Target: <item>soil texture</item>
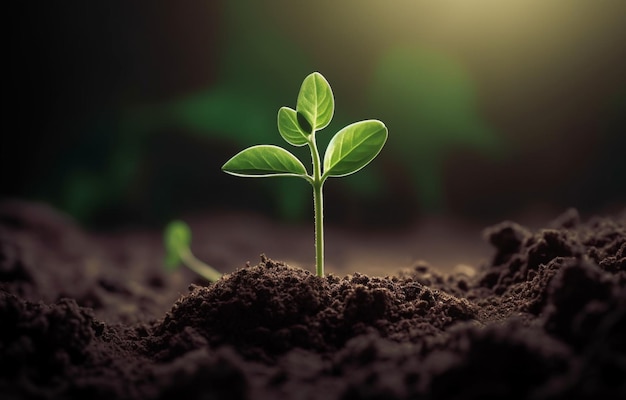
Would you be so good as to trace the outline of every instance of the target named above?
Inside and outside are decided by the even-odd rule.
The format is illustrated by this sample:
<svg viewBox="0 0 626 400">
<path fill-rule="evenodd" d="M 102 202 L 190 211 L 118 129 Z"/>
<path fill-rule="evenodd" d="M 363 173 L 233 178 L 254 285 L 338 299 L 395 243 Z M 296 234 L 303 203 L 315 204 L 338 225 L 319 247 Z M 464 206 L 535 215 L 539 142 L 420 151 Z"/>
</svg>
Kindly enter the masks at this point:
<svg viewBox="0 0 626 400">
<path fill-rule="evenodd" d="M 0 205 L 0 398 L 8 399 L 441 399 L 624 399 L 626 395 L 626 214 L 581 220 L 576 210 L 569 210 L 544 228 L 532 231 L 511 221 L 486 228 L 483 236 L 495 249 L 489 262 L 470 268 L 444 273 L 420 261 L 392 276 L 374 277 L 363 274 L 315 276 L 310 272 L 263 256 L 257 265 L 243 265 L 214 284 L 187 281 L 184 274 L 168 276 L 161 268 L 161 244 L 156 235 L 121 239 L 83 231 L 64 216 L 44 206 L 9 201 Z"/>
</svg>

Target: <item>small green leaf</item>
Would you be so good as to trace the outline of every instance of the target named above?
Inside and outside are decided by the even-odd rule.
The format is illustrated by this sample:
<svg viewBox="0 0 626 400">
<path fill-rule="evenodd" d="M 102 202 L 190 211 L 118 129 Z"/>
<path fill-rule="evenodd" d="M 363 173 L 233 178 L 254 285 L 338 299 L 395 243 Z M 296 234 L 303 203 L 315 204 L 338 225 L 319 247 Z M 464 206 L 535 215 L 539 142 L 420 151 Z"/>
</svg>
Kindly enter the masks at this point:
<svg viewBox="0 0 626 400">
<path fill-rule="evenodd" d="M 174 270 L 181 264 L 182 260 L 181 254 L 189 250 L 189 248 L 191 241 L 191 230 L 185 222 L 178 220 L 174 220 L 167 225 L 164 232 L 164 241 L 166 252 L 165 265 L 168 270 Z"/>
<path fill-rule="evenodd" d="M 302 129 L 298 121 L 298 115 L 296 111 L 288 107 L 280 107 L 278 114 L 278 128 L 281 135 L 285 141 L 294 146 L 304 146 L 308 141 L 308 133 Z"/>
<path fill-rule="evenodd" d="M 334 111 L 334 99 L 331 87 L 324 77 L 319 72 L 314 72 L 306 77 L 301 86 L 297 101 L 296 111 L 302 115 L 314 130 L 319 130 L 327 126 L 332 119 Z M 300 125 L 304 131 L 308 131 L 305 126 Z"/>
<path fill-rule="evenodd" d="M 292 154 L 286 150 L 280 147 L 271 145 L 260 145 L 247 148 L 234 156 L 222 166 L 222 171 L 236 176 L 251 177 L 286 176 L 296 176 L 303 177 L 307 176 L 307 171 L 303 164 Z"/>
<path fill-rule="evenodd" d="M 378 155 L 385 143 L 388 135 L 386 126 L 381 121 L 375 120 L 365 120 L 348 125 L 338 132 L 331 140 L 327 148 L 324 159 L 324 175 L 337 177 L 349 175 L 359 170 L 365 166 Z"/>
</svg>

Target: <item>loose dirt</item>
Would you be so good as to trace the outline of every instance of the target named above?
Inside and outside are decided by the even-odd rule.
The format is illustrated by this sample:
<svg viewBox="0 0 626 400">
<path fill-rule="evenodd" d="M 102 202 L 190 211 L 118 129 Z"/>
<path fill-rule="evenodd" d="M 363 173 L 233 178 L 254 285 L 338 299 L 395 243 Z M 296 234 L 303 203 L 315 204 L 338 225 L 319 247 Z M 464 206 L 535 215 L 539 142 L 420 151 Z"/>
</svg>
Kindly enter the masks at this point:
<svg viewBox="0 0 626 400">
<path fill-rule="evenodd" d="M 243 265 L 213 284 L 191 283 L 185 273 L 168 276 L 160 267 L 161 245 L 158 235 L 134 235 L 131 240 L 85 232 L 61 214 L 44 206 L 9 201 L 0 205 L 0 394 L 3 399 L 410 399 L 617 399 L 626 397 L 626 212 L 613 217 L 594 217 L 582 222 L 576 210 L 569 210 L 542 229 L 532 230 L 510 221 L 484 229 L 485 239 L 495 248 L 490 261 L 444 273 L 421 261 L 388 277 L 374 277 L 358 273 L 320 278 L 307 271 L 263 256 L 257 265 Z"/>
</svg>

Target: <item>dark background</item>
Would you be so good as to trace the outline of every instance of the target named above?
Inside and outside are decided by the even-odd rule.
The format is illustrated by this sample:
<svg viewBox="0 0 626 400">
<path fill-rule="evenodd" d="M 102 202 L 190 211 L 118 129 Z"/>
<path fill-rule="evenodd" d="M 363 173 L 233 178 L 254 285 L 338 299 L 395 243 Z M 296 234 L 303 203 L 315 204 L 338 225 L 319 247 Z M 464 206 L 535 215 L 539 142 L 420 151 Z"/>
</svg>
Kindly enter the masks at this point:
<svg viewBox="0 0 626 400">
<path fill-rule="evenodd" d="M 337 111 L 330 127 L 317 133 L 323 146 L 340 127 L 360 119 L 379 118 L 389 127 L 389 141 L 377 159 L 359 173 L 326 183 L 326 216 L 344 224 L 405 224 L 431 214 L 473 219 L 508 218 L 515 214 L 576 207 L 585 212 L 608 212 L 626 205 L 626 6 L 620 1 L 393 1 L 265 1 L 206 1 L 178 3 L 161 1 L 37 2 L 14 7 L 5 17 L 10 20 L 5 51 L 6 117 L 0 156 L 1 196 L 47 201 L 89 226 L 125 224 L 160 224 L 183 213 L 211 210 L 252 210 L 285 220 L 311 220 L 311 188 L 297 179 L 240 179 L 221 173 L 220 166 L 238 151 L 253 144 L 276 144 L 298 153 L 309 166 L 308 154 L 283 143 L 275 126 L 279 106 L 294 106 L 301 80 L 312 71 L 322 72 L 334 90 Z"/>
</svg>

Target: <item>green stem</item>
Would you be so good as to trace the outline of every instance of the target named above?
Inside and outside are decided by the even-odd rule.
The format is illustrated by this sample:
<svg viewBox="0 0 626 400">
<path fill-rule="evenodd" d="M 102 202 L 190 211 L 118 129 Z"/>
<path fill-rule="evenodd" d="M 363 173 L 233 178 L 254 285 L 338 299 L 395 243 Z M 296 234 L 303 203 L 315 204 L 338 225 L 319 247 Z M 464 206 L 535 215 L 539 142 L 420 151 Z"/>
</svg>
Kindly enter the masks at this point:
<svg viewBox="0 0 626 400">
<path fill-rule="evenodd" d="M 210 282 L 215 282 L 221 278 L 222 274 L 216 270 L 195 257 L 188 248 L 187 251 L 182 251 L 180 255 L 183 262 L 187 267 Z"/>
<path fill-rule="evenodd" d="M 316 272 L 317 276 L 322 277 L 324 276 L 324 242 L 323 219 L 323 186 L 324 180 L 322 179 L 320 155 L 317 149 L 315 138 L 315 134 L 313 132 L 311 139 L 308 143 L 311 150 L 311 154 L 313 163 L 313 175 L 311 183 L 313 187 L 314 197 L 315 229 L 316 263 Z"/>
<path fill-rule="evenodd" d="M 322 277 L 324 276 L 324 242 L 323 219 L 323 203 L 322 182 L 318 185 L 313 185 L 314 193 L 315 223 L 315 234 L 316 256 L 316 272 L 317 276 Z"/>
</svg>

